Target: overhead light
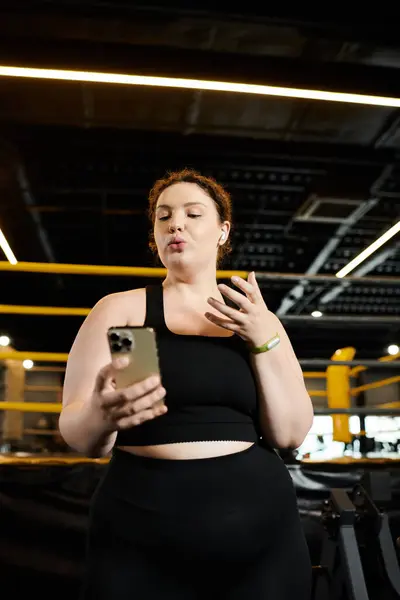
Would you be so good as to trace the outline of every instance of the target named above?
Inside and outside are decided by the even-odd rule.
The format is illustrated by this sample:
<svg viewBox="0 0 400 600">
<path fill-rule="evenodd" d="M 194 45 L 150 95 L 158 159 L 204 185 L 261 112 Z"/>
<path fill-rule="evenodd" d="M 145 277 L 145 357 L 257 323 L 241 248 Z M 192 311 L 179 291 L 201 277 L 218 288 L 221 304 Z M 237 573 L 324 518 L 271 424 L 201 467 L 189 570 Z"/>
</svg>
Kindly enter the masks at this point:
<svg viewBox="0 0 400 600">
<path fill-rule="evenodd" d="M 397 233 L 400 231 L 400 221 L 399 221 L 379 238 L 357 256 L 351 261 L 343 268 L 336 273 L 336 277 L 340 278 L 344 277 L 361 263 Z"/>
<path fill-rule="evenodd" d="M 317 100 L 400 108 L 400 98 L 328 91 L 265 85 L 180 78 L 156 76 L 133 75 L 117 73 L 110 73 L 56 69 L 18 67 L 17 66 L 0 66 L 0 76 L 87 82 L 129 85 L 148 86 L 202 90 L 284 97 L 311 100 Z"/>
<path fill-rule="evenodd" d="M 8 336 L 4 335 L 0 336 L 0 345 L 1 347 L 5 347 L 9 346 L 10 342 L 10 338 Z"/>
<path fill-rule="evenodd" d="M 315 318 L 319 318 L 323 316 L 323 313 L 321 311 L 317 310 L 316 310 L 311 313 L 311 316 Z"/>
<path fill-rule="evenodd" d="M 394 344 L 391 345 L 390 344 L 387 350 L 389 355 L 393 355 L 391 356 L 398 354 L 400 351 L 400 349 L 398 345 Z"/>
<path fill-rule="evenodd" d="M 34 365 L 33 361 L 29 359 L 27 359 L 23 361 L 23 367 L 28 370 L 32 368 Z"/>
<path fill-rule="evenodd" d="M 14 265 L 18 262 L 9 245 L 7 240 L 4 235 L 1 229 L 0 230 L 0 246 L 9 262 Z"/>
</svg>

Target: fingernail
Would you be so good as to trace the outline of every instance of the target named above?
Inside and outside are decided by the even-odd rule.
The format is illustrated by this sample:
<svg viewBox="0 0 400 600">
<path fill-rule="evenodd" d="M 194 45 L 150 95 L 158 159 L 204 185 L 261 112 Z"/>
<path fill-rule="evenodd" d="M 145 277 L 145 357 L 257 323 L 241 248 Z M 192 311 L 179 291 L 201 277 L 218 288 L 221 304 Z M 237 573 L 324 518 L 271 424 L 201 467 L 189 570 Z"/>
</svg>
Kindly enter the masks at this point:
<svg viewBox="0 0 400 600">
<path fill-rule="evenodd" d="M 129 358 L 126 356 L 121 356 L 119 357 L 114 359 L 113 363 L 114 367 L 118 369 L 123 368 L 129 365 Z"/>
<path fill-rule="evenodd" d="M 234 282 L 236 282 L 240 279 L 236 276 L 232 276 L 231 280 Z"/>
<path fill-rule="evenodd" d="M 152 376 L 150 379 L 150 384 L 155 386 L 159 384 L 160 382 L 160 377 L 158 376 Z"/>
</svg>

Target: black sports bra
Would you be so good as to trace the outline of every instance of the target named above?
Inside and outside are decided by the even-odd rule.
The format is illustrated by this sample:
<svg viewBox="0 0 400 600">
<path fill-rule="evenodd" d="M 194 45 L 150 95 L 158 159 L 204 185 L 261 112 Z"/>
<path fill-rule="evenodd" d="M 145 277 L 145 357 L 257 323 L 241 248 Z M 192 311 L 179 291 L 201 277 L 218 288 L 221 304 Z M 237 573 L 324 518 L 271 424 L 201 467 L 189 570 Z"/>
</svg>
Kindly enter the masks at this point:
<svg viewBox="0 0 400 600">
<path fill-rule="evenodd" d="M 257 442 L 260 437 L 256 386 L 245 342 L 238 336 L 213 337 L 173 334 L 166 326 L 164 315 L 164 305 L 163 288 L 162 283 L 146 287 L 146 317 L 144 325 L 155 329 L 158 348 L 162 383 L 166 390 L 165 400 L 168 410 L 166 414 L 127 430 L 120 431 L 117 436 L 116 446 L 135 446 L 154 445 L 181 442 L 235 440 Z"/>
</svg>

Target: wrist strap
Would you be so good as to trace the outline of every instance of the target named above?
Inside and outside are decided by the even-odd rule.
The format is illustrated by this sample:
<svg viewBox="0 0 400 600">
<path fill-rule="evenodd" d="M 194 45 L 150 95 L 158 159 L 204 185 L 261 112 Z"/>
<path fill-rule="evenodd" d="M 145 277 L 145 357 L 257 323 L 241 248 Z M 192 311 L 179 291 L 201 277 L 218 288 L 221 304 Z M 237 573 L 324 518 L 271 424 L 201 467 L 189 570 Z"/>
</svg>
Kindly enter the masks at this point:
<svg viewBox="0 0 400 600">
<path fill-rule="evenodd" d="M 274 348 L 275 347 L 280 343 L 280 337 L 278 333 L 276 333 L 273 337 L 264 344 L 262 346 L 256 347 L 251 347 L 250 350 L 251 353 L 256 354 L 267 352 Z"/>
</svg>

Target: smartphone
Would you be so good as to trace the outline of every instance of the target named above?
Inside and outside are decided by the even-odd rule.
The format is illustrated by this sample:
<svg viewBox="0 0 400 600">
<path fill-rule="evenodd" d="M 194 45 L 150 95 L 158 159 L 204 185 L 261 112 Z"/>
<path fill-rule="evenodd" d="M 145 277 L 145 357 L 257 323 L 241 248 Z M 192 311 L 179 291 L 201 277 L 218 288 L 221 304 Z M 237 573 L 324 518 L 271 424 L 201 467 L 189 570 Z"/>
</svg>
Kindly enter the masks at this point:
<svg viewBox="0 0 400 600">
<path fill-rule="evenodd" d="M 117 371 L 116 376 L 116 388 L 126 387 L 143 380 L 154 374 L 160 374 L 158 351 L 155 332 L 153 328 L 125 326 L 123 327 L 112 327 L 108 329 L 107 334 L 108 342 L 112 358 L 126 355 L 129 359 L 129 364 L 123 369 Z"/>
</svg>

